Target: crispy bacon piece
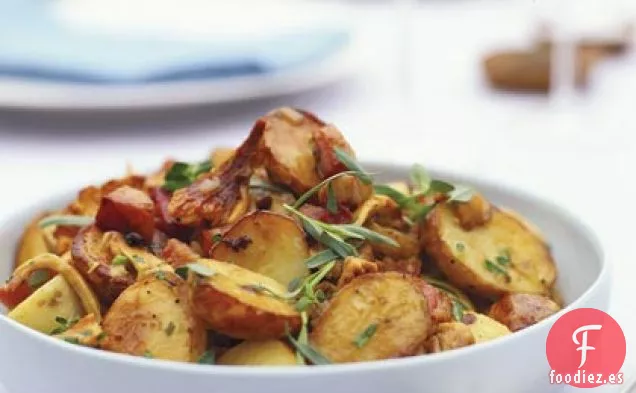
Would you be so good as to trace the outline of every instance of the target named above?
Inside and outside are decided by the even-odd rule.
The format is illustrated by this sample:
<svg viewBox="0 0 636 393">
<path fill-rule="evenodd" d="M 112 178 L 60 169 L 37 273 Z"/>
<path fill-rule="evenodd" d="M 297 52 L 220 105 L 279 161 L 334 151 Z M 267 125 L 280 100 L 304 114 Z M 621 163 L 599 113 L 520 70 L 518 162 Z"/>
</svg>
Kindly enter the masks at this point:
<svg viewBox="0 0 636 393">
<path fill-rule="evenodd" d="M 431 318 L 434 323 L 452 322 L 452 304 L 450 298 L 445 293 L 422 280 L 420 284 L 421 289 L 428 301 L 428 307 Z"/>
<path fill-rule="evenodd" d="M 104 231 L 113 230 L 123 233 L 134 232 L 138 233 L 147 242 L 151 242 L 154 231 L 154 203 L 147 194 L 140 190 L 127 186 L 122 186 L 104 196 L 101 200 L 101 204 L 96 216 L 96 225 Z"/>
<path fill-rule="evenodd" d="M 263 119 L 259 119 L 255 124 L 249 136 L 237 150 L 232 159 L 227 161 L 219 168 L 203 175 L 188 187 L 177 190 L 172 196 L 168 206 L 168 212 L 178 223 L 189 226 L 199 226 L 205 223 L 212 227 L 220 226 L 228 223 L 234 215 L 234 208 L 248 194 L 241 191 L 246 188 L 253 171 L 252 163 L 255 158 L 266 123 Z"/>
</svg>

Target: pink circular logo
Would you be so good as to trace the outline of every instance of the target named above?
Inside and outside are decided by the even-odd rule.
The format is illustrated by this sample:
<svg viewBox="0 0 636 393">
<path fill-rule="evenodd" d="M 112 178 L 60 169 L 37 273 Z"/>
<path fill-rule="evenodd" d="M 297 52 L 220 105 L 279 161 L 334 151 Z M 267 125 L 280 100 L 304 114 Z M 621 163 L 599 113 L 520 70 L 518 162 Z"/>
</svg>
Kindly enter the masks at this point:
<svg viewBox="0 0 636 393">
<path fill-rule="evenodd" d="M 608 314 L 600 310 L 589 308 L 571 310 L 559 318 L 552 327 L 548 335 L 546 343 L 546 350 L 547 358 L 551 368 L 550 377 L 550 383 L 565 383 L 575 387 L 588 388 L 595 387 L 608 383 L 614 384 L 623 382 L 620 370 L 624 362 L 626 354 L 626 342 L 624 334 L 618 323 Z"/>
</svg>

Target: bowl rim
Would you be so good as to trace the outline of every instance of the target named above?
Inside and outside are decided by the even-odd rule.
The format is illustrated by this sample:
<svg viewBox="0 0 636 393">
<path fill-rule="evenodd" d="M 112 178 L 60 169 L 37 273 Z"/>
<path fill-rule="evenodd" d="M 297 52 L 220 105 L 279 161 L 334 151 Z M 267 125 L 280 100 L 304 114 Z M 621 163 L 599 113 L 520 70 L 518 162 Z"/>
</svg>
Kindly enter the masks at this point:
<svg viewBox="0 0 636 393">
<path fill-rule="evenodd" d="M 510 342 L 515 342 L 539 332 L 564 314 L 579 307 L 596 292 L 600 290 L 602 285 L 610 280 L 610 267 L 599 238 L 587 223 L 568 209 L 540 196 L 531 193 L 518 186 L 512 185 L 503 181 L 494 181 L 483 175 L 476 174 L 464 175 L 452 170 L 442 169 L 428 166 L 430 173 L 462 182 L 468 184 L 475 183 L 490 189 L 497 190 L 518 199 L 523 199 L 534 205 L 540 205 L 545 210 L 558 216 L 569 228 L 575 228 L 581 236 L 592 248 L 600 271 L 594 280 L 580 296 L 558 312 L 530 327 L 498 339 L 470 346 L 433 354 L 368 362 L 322 365 L 318 367 L 278 366 L 247 366 L 209 365 L 148 358 L 99 350 L 68 343 L 31 329 L 7 317 L 4 313 L 0 313 L 0 322 L 5 324 L 43 345 L 59 350 L 66 350 L 78 356 L 96 357 L 100 361 L 138 367 L 155 369 L 159 371 L 178 372 L 193 375 L 212 375 L 232 377 L 295 377 L 329 375 L 345 373 L 384 371 L 402 367 L 425 366 L 431 363 L 441 363 L 472 355 L 481 351 L 494 350 Z M 9 223 L 18 219 L 27 212 L 41 209 L 43 205 L 54 204 L 54 201 L 66 199 L 70 191 L 62 192 L 30 205 L 19 211 L 0 218 L 0 232 Z M 379 161 L 363 161 L 363 165 L 375 168 L 384 168 L 392 172 L 406 171 L 409 166 L 401 163 L 396 164 Z"/>
</svg>

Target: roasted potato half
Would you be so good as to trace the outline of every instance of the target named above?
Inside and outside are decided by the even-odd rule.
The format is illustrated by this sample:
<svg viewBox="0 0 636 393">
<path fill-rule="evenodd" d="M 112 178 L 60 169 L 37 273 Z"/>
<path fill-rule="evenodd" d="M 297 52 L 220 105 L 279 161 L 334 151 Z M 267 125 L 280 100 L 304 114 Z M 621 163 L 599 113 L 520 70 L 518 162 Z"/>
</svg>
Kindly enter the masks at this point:
<svg viewBox="0 0 636 393">
<path fill-rule="evenodd" d="M 226 232 L 221 240 L 212 249 L 209 255 L 212 259 L 229 262 L 274 279 L 285 286 L 295 278 L 304 276 L 309 272 L 304 262 L 309 256 L 309 251 L 304 232 L 297 222 L 286 216 L 265 211 L 256 211 L 243 217 Z"/>
<path fill-rule="evenodd" d="M 61 339 L 70 343 L 93 347 L 97 347 L 98 345 L 105 336 L 101 327 L 101 326 L 92 313 L 85 316 L 65 331 L 54 335 L 54 337 Z"/>
<path fill-rule="evenodd" d="M 517 331 L 532 325 L 546 318 L 560 310 L 559 305 L 549 298 L 542 296 L 530 294 L 509 294 L 504 296 L 492 305 L 488 314 L 492 318 L 505 325 L 512 331 Z"/>
<path fill-rule="evenodd" d="M 515 217 L 493 207 L 490 220 L 483 225 L 467 231 L 461 225 L 450 207 L 444 204 L 434 208 L 423 225 L 421 240 L 427 253 L 452 283 L 461 288 L 483 296 L 494 297 L 509 293 L 523 293 L 548 294 L 556 276 L 556 269 L 548 248 L 544 242 Z"/>
<path fill-rule="evenodd" d="M 216 364 L 225 365 L 260 365 L 264 366 L 269 365 L 297 365 L 295 352 L 287 345 L 279 340 L 274 340 L 254 341 L 248 340 L 241 343 L 225 352 L 218 360 Z"/>
<path fill-rule="evenodd" d="M 266 125 L 260 145 L 260 155 L 271 179 L 278 183 L 284 184 L 298 194 L 302 194 L 321 181 L 316 169 L 317 163 L 314 156 L 313 133 L 318 131 L 322 125 L 314 118 L 290 108 L 284 107 L 271 112 L 264 117 Z"/>
<path fill-rule="evenodd" d="M 393 272 L 367 274 L 357 277 L 335 294 L 325 311 L 321 314 L 310 336 L 310 342 L 316 349 L 333 362 L 340 363 L 378 360 L 413 355 L 417 352 L 431 332 L 433 325 L 429 314 L 427 298 L 423 292 L 421 279 Z"/>
<path fill-rule="evenodd" d="M 110 308 L 103 321 L 103 329 L 106 335 L 101 344 L 102 348 L 111 351 L 168 360 L 192 362 L 197 361 L 205 350 L 207 342 L 207 336 L 203 322 L 192 313 L 189 299 L 187 283 L 175 274 L 164 272 L 160 275 L 147 277 L 124 290 Z"/>
<path fill-rule="evenodd" d="M 462 320 L 463 323 L 469 327 L 475 339 L 475 343 L 489 341 L 512 333 L 506 326 L 491 318 L 483 314 L 472 311 L 464 313 Z"/>
<path fill-rule="evenodd" d="M 79 298 L 75 293 L 73 289 L 62 275 L 58 275 L 39 288 L 10 312 L 9 311 L 8 317 L 27 326 L 46 334 L 50 334 L 58 325 L 56 318 L 63 318 L 67 320 L 79 319 L 83 315 L 84 311 L 82 304 Z"/>
<path fill-rule="evenodd" d="M 202 264 L 214 273 L 208 277 L 198 277 L 195 282 L 192 296 L 194 309 L 197 315 L 206 321 L 213 330 L 235 338 L 253 340 L 275 339 L 284 336 L 287 328 L 291 333 L 297 331 L 301 323 L 300 315 L 291 304 L 278 297 L 286 292 L 286 288 L 274 279 L 230 263 L 211 260 L 199 260 L 196 264 Z"/>
</svg>

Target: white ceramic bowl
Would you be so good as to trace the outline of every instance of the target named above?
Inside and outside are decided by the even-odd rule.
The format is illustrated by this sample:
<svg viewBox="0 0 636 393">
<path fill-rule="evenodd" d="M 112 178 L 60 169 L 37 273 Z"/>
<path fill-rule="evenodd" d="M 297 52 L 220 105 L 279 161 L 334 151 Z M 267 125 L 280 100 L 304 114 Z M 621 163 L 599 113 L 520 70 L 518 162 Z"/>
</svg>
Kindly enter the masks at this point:
<svg viewBox="0 0 636 393">
<path fill-rule="evenodd" d="M 549 366 L 545 354 L 545 341 L 550 327 L 559 314 L 517 333 L 491 342 L 439 354 L 368 363 L 297 368 L 212 366 L 167 362 L 105 352 L 66 343 L 36 332 L 0 315 L 0 380 L 11 393 L 88 392 L 95 393 L 134 392 L 173 393 L 183 391 L 214 393 L 267 393 L 271 392 L 336 393 L 364 392 L 369 393 L 420 393 L 424 392 L 439 393 L 482 392 L 495 393 L 528 393 L 560 391 L 563 387 L 548 385 Z M 501 186 L 438 172 L 437 177 L 474 185 L 497 204 L 513 208 L 536 224 L 550 241 L 559 271 L 558 286 L 568 306 L 563 312 L 573 308 L 592 307 L 606 310 L 609 298 L 609 270 L 595 236 L 576 218 L 553 204 Z M 24 225 L 36 212 L 65 204 L 75 196 L 74 191 L 63 198 L 43 202 L 32 209 L 3 219 L 0 225 L 0 248 L 3 252 L 0 267 L 0 279 L 5 280 L 10 274 L 15 247 Z M 407 178 L 407 168 L 388 165 L 368 165 L 369 169 L 381 173 L 385 179 Z"/>
</svg>

